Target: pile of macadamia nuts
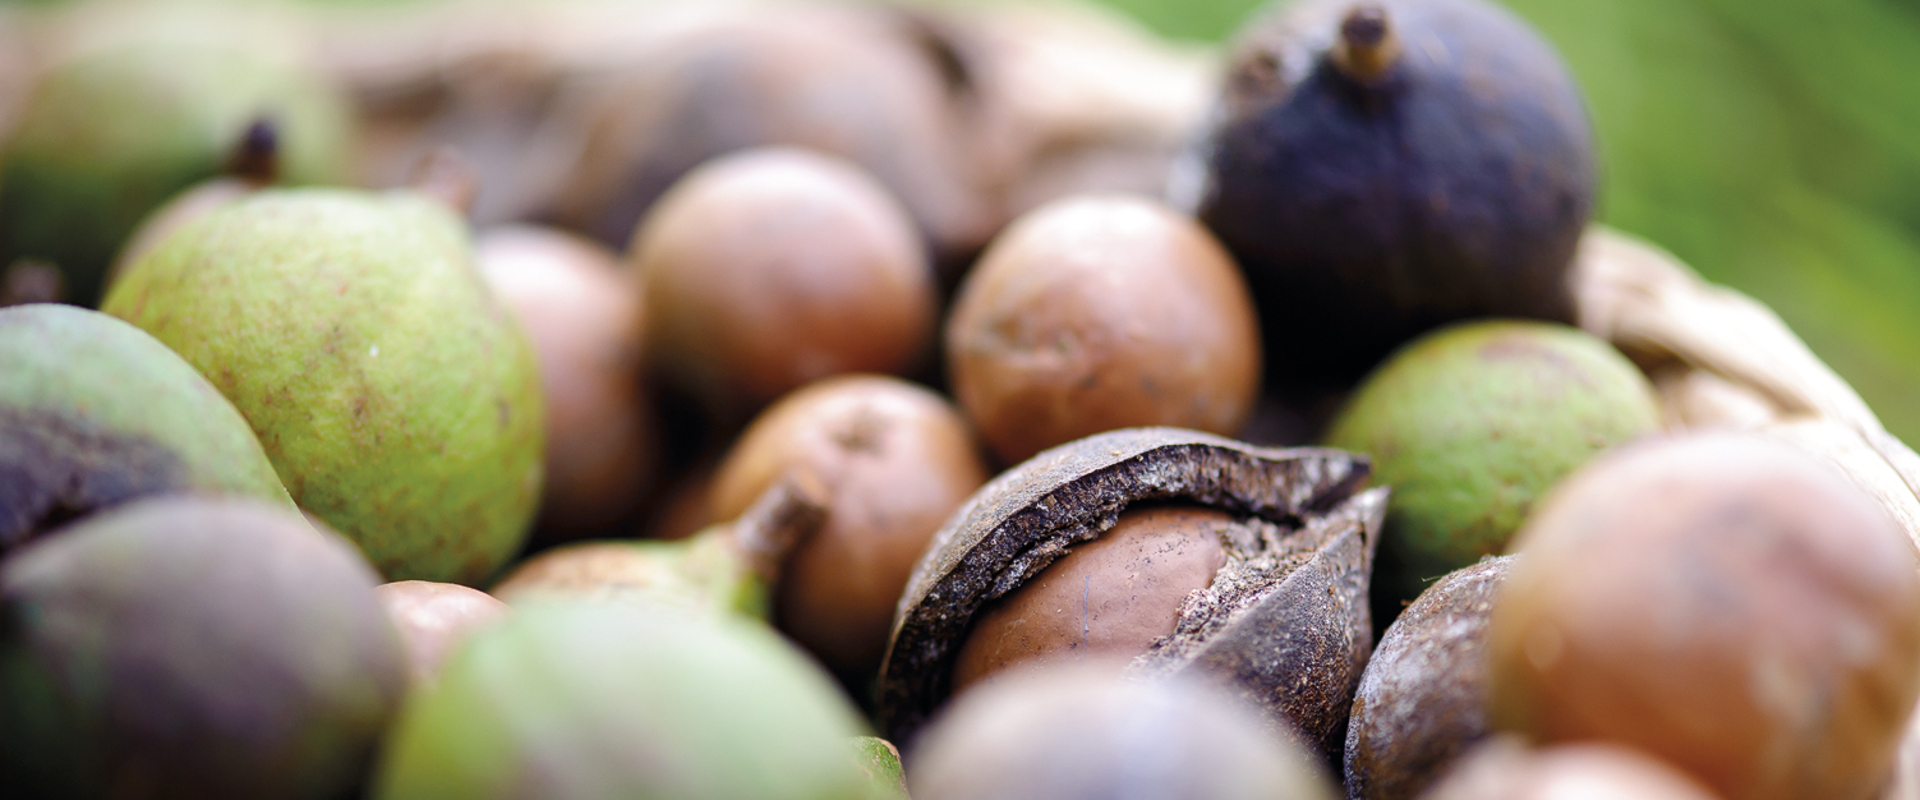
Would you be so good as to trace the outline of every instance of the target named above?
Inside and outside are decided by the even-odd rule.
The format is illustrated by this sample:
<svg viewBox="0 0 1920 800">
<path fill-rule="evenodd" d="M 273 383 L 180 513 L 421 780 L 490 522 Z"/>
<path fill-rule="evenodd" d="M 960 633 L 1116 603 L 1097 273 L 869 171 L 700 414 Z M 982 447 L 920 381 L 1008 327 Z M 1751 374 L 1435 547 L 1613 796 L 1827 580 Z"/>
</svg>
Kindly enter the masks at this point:
<svg viewBox="0 0 1920 800">
<path fill-rule="evenodd" d="M 1580 92 L 1550 44 L 1494 0 L 1281 0 L 1254 13 L 1219 53 L 1164 43 L 1110 13 L 1070 3 L 450 1 L 308 10 L 307 54 L 357 107 L 356 181 L 399 185 L 430 152 L 465 162 L 477 272 L 533 345 L 545 398 L 544 486 L 538 519 L 515 562 L 476 587 L 397 580 L 379 589 L 411 670 L 408 701 L 357 785 L 382 798 L 444 785 L 490 797 L 743 796 L 720 780 L 736 746 L 792 754 L 763 787 L 857 766 L 866 780 L 834 797 L 1815 800 L 1919 798 L 1920 552 L 1885 506 L 1819 458 L 1751 431 L 1662 428 L 1643 364 L 1575 327 L 1574 256 L 1597 201 L 1595 141 Z M 764 656 L 816 699 L 755 676 Z M 783 726 L 818 707 L 840 727 Z M 133 736 L 113 758 L 159 759 Z M 125 796 L 192 796 L 135 782 Z M 666 723 L 631 716 L 647 696 Z M 0 771 L 0 788 L 40 780 Z"/>
</svg>

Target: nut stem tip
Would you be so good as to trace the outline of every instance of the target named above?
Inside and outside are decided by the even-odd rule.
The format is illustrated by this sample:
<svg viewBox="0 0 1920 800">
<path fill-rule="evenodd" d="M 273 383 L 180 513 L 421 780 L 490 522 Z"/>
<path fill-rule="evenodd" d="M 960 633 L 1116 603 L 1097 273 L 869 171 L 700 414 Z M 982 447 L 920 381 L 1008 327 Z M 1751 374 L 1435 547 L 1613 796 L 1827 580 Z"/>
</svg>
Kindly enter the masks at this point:
<svg viewBox="0 0 1920 800">
<path fill-rule="evenodd" d="M 225 169 L 227 174 L 261 186 L 272 184 L 278 179 L 280 157 L 277 125 L 272 118 L 263 116 L 255 119 L 242 134 L 229 153 Z"/>
<path fill-rule="evenodd" d="M 735 544 L 754 572 L 771 585 L 776 582 L 789 553 L 814 534 L 825 522 L 831 492 L 822 481 L 810 471 L 796 470 L 786 474 L 761 495 L 732 525 Z"/>
<path fill-rule="evenodd" d="M 1399 59 L 1401 47 L 1385 8 L 1377 3 L 1359 3 L 1348 11 L 1340 26 L 1340 35 L 1332 51 L 1333 62 L 1340 72 L 1355 82 L 1365 85 L 1374 83 L 1392 69 Z"/>
</svg>

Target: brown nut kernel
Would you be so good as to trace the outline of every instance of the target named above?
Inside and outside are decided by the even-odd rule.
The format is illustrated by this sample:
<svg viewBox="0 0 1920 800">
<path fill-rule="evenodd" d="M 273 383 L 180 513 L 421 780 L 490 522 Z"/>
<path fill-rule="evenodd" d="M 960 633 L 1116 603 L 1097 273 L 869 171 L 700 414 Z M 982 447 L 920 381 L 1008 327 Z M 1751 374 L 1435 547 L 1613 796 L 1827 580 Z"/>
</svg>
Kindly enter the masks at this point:
<svg viewBox="0 0 1920 800">
<path fill-rule="evenodd" d="M 657 456 L 653 414 L 641 381 L 642 345 L 641 303 L 612 253 L 592 242 L 552 228 L 513 224 L 488 230 L 476 239 L 476 260 L 493 293 L 516 314 L 534 347 L 546 402 L 546 467 L 538 536 L 548 542 L 599 532 L 631 515 L 653 478 Z"/>
<path fill-rule="evenodd" d="M 1684 769 L 1729 800 L 1866 799 L 1886 780 L 1906 718 L 1920 693 L 1920 581 L 1914 548 L 1881 505 L 1832 469 L 1791 447 L 1751 435 L 1715 434 L 1644 442 L 1603 455 L 1552 492 L 1515 540 L 1520 558 L 1496 600 L 1490 628 L 1491 712 L 1495 725 L 1550 743 L 1598 738 L 1629 744 Z"/>
<path fill-rule="evenodd" d="M 1348 795 L 1355 800 L 1411 800 L 1451 766 L 1463 753 L 1491 732 L 1485 709 L 1488 691 L 1486 634 L 1495 594 L 1518 557 L 1512 555 L 1486 559 L 1445 576 L 1415 599 L 1384 633 L 1359 682 L 1349 719 L 1344 765 Z"/>
<path fill-rule="evenodd" d="M 1204 674 L 1229 686 L 1257 707 L 1297 728 L 1311 746 L 1336 756 L 1343 739 L 1346 714 L 1372 639 L 1366 599 L 1367 578 L 1386 499 L 1386 489 L 1360 490 L 1368 474 L 1365 458 L 1335 450 L 1262 448 L 1190 430 L 1144 427 L 1100 434 L 1048 451 L 992 480 L 950 519 L 918 566 L 903 598 L 878 686 L 879 721 L 895 740 L 906 740 L 952 692 L 955 665 L 972 629 L 996 600 L 1019 591 L 1078 545 L 1105 535 L 1129 506 L 1145 503 L 1183 503 L 1219 509 L 1235 517 L 1221 538 L 1227 561 L 1205 588 L 1182 606 L 1174 632 L 1133 657 L 1129 670 L 1142 675 Z"/>
<path fill-rule="evenodd" d="M 828 495 L 823 526 L 790 554 L 775 589 L 774 618 L 780 628 L 813 653 L 851 687 L 865 687 L 880 663 L 899 596 L 933 535 L 959 505 L 988 479 L 972 434 L 958 410 L 932 391 L 889 376 L 857 375 L 826 379 L 790 393 L 763 412 L 742 434 L 720 466 L 709 493 L 710 519 L 727 520 L 737 517 L 781 475 L 803 469 L 824 483 Z"/>
<path fill-rule="evenodd" d="M 1010 464 L 1027 458 L 1040 450 L 1102 431 L 1146 425 L 1182 426 L 1225 435 L 1237 434 L 1248 418 L 1258 393 L 1261 366 L 1260 331 L 1245 283 L 1228 254 L 1201 225 L 1150 200 L 1122 195 L 1068 197 L 1026 214 L 998 236 L 961 286 L 944 335 L 955 398 L 997 454 Z"/>
<path fill-rule="evenodd" d="M 718 158 L 687 174 L 654 207 L 635 234 L 629 257 L 644 285 L 650 354 L 669 378 L 703 398 L 720 418 L 749 412 L 810 381 L 842 372 L 900 372 L 922 355 L 933 327 L 935 296 L 929 259 L 909 219 L 883 187 L 850 162 L 796 148 L 765 148 Z"/>
</svg>

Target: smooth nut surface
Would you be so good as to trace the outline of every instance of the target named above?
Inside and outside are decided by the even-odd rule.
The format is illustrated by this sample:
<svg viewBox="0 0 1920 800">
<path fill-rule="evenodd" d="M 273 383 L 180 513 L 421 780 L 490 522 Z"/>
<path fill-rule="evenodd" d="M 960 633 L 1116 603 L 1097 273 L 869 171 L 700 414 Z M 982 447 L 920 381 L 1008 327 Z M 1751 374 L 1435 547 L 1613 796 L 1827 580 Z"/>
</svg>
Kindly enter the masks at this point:
<svg viewBox="0 0 1920 800">
<path fill-rule="evenodd" d="M 918 800 L 1054 800 L 1058 798 L 1141 798 L 1330 800 L 1336 795 L 1307 750 L 1281 736 L 1254 708 L 1216 686 L 1190 679 L 1132 680 L 1119 677 L 1117 665 L 1090 661 L 1016 669 L 957 700 L 911 747 L 907 776 L 911 795 Z"/>
<path fill-rule="evenodd" d="M 1246 422 L 1258 393 L 1261 366 L 1260 331 L 1245 284 L 1227 252 L 1197 223 L 1153 201 L 1121 194 L 1065 198 L 1024 215 L 997 238 L 962 284 L 944 335 L 954 395 L 996 453 L 1008 463 L 1021 461 L 1046 448 L 1106 430 L 1147 425 L 1170 425 L 1232 436 Z"/>
<path fill-rule="evenodd" d="M 1879 503 L 1826 466 L 1785 445 L 1749 436 L 1716 434 L 1638 443 L 1601 457 L 1552 494 L 1515 541 L 1520 558 L 1496 602 L 1490 629 L 1494 723 L 1547 743 L 1602 738 L 1635 746 L 1686 770 L 1730 800 L 1868 797 L 1886 779 L 1903 725 L 1920 691 L 1920 581 L 1913 548 Z"/>
<path fill-rule="evenodd" d="M 652 478 L 657 456 L 652 414 L 641 380 L 643 322 L 641 301 L 612 253 L 595 243 L 555 229 L 515 225 L 488 230 L 476 239 L 476 261 L 493 291 L 516 315 L 534 347 L 546 401 L 545 481 L 540 516 L 542 527 L 564 535 L 589 533 L 630 515 Z"/>
<path fill-rule="evenodd" d="M 929 258 L 907 215 L 881 185 L 850 162 L 800 149 L 767 147 L 718 158 L 687 174 L 657 203 L 636 232 L 629 257 L 645 290 L 650 347 L 671 376 L 711 402 L 756 408 L 811 380 L 846 372 L 899 372 L 921 355 L 932 329 L 935 299 Z"/>
<path fill-rule="evenodd" d="M 915 565 L 940 525 L 988 478 L 971 431 L 956 409 L 942 397 L 918 385 L 885 376 L 861 375 L 825 379 L 783 397 L 748 426 L 718 469 L 709 496 L 710 519 L 729 520 L 738 516 L 780 476 L 790 470 L 807 470 L 828 487 L 826 521 L 788 559 L 774 592 L 775 622 L 852 686 L 865 683 L 882 658 L 897 602 Z"/>
<path fill-rule="evenodd" d="M 376 590 L 405 646 L 409 668 L 416 684 L 432 680 L 440 671 L 446 660 L 473 631 L 505 616 L 510 609 L 507 605 L 484 592 L 457 584 L 412 580 L 382 584 Z"/>
<path fill-rule="evenodd" d="M 1234 523 L 1234 516 L 1219 510 L 1188 506 L 1154 506 L 1124 511 L 1115 526 L 1097 539 L 1079 546 L 992 608 L 976 623 L 956 659 L 952 688 L 956 694 L 982 679 L 1016 664 L 1100 657 L 1131 659 L 1174 633 L 1182 609 L 1192 595 L 1208 587 L 1227 559 L 1222 545 L 1223 527 Z"/>
<path fill-rule="evenodd" d="M 1706 800 L 1716 800 L 1713 794 L 1683 773 L 1644 754 L 1615 744 L 1592 742 L 1529 750 L 1513 737 L 1497 737 L 1474 749 L 1430 792 L 1419 796 L 1424 800 Z"/>
</svg>

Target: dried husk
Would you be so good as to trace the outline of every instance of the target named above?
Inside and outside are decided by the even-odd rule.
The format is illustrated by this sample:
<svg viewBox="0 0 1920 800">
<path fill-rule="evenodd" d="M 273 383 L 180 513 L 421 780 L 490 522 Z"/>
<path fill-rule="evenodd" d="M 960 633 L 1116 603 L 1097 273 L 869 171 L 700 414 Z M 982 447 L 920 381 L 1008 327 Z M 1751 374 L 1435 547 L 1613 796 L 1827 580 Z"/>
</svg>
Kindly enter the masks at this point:
<svg viewBox="0 0 1920 800">
<path fill-rule="evenodd" d="M 1670 430 L 1736 429 L 1760 431 L 1830 463 L 1886 506 L 1914 541 L 1920 544 L 1920 457 L 1886 430 L 1856 392 L 1809 350 L 1769 308 L 1735 291 L 1708 283 L 1672 256 L 1648 243 L 1598 225 L 1584 236 L 1573 274 L 1580 326 L 1616 345 L 1654 378 Z"/>
<path fill-rule="evenodd" d="M 915 152 L 956 162 L 905 168 L 883 177 L 914 206 L 939 246 L 969 251 L 1019 212 L 1068 193 L 1102 189 L 1157 194 L 1168 184 L 1178 152 L 1199 128 L 1215 90 L 1219 56 L 1206 48 L 1171 45 L 1109 8 L 1085 2 L 885 5 L 757 0 L 573 0 L 563 3 L 527 3 L 516 0 L 465 0 L 461 2 L 310 10 L 320 35 L 320 57 L 327 70 L 352 90 L 363 122 L 358 179 L 369 186 L 396 186 L 427 148 L 450 143 L 479 167 L 484 188 L 473 216 L 482 225 L 547 213 L 585 214 L 562 195 L 608 191 L 592 184 L 619 173 L 589 136 L 588 124 L 628 103 L 614 88 L 657 76 L 667 54 L 741 24 L 778 26 L 811 17 L 866 18 L 853 24 L 882 47 L 909 54 L 890 73 L 937 71 L 952 84 L 938 116 L 955 138 Z"/>
<path fill-rule="evenodd" d="M 1096 435 L 1045 452 L 991 481 L 951 518 L 915 571 L 901 604 L 878 688 L 880 724 L 896 740 L 908 740 L 949 694 L 953 662 L 976 616 L 992 601 L 1018 589 L 1078 543 L 1096 538 L 1115 524 L 1124 509 L 1136 503 L 1180 501 L 1246 515 L 1248 519 L 1228 546 L 1229 559 L 1208 589 L 1195 595 L 1182 610 L 1175 632 L 1133 662 L 1132 670 L 1153 675 L 1204 672 L 1298 730 L 1310 744 L 1336 756 L 1344 736 L 1346 709 L 1372 643 L 1366 589 L 1387 491 L 1360 491 L 1370 472 L 1365 458 L 1330 449 L 1270 449 L 1188 430 L 1144 427 Z"/>
</svg>

